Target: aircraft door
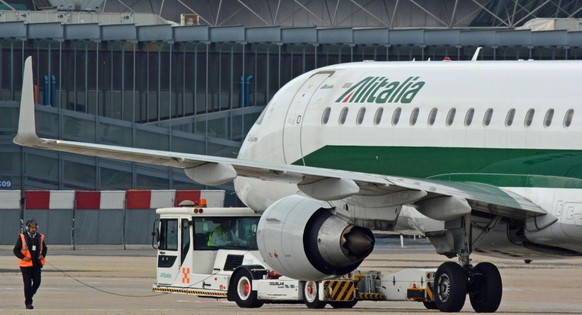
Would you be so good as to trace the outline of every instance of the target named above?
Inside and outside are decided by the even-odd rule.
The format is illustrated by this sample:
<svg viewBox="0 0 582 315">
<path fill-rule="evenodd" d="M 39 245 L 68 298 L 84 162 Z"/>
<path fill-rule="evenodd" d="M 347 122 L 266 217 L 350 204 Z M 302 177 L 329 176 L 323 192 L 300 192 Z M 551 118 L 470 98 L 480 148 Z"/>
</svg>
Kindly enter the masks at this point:
<svg viewBox="0 0 582 315">
<path fill-rule="evenodd" d="M 175 281 L 178 275 L 180 275 L 180 268 L 181 262 L 179 242 L 179 228 L 178 219 L 160 219 L 160 226 L 157 271 L 157 283 L 163 285 L 172 285 Z"/>
<path fill-rule="evenodd" d="M 332 71 L 323 71 L 316 73 L 306 80 L 296 93 L 290 103 L 285 119 L 283 134 L 283 151 L 286 164 L 287 163 L 292 163 L 301 160 L 301 165 L 305 164 L 303 160 L 303 155 L 301 147 L 301 131 L 307 107 L 311 101 L 313 96 L 318 89 L 334 72 Z"/>
</svg>

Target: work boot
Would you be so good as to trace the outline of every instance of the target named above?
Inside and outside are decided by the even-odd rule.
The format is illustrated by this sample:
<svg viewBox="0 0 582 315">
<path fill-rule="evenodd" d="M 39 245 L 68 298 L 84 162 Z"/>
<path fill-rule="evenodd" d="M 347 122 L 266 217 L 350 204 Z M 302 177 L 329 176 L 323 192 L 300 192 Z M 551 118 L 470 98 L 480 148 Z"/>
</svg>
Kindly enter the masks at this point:
<svg viewBox="0 0 582 315">
<path fill-rule="evenodd" d="M 31 304 L 27 304 L 26 307 L 26 309 L 34 309 L 33 305 Z"/>
</svg>

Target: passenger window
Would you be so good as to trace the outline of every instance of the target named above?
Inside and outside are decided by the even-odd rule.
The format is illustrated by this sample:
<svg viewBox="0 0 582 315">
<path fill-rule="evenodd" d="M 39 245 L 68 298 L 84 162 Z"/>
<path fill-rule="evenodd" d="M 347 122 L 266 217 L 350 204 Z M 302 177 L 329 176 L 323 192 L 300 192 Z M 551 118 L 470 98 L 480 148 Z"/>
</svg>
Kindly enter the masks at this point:
<svg viewBox="0 0 582 315">
<path fill-rule="evenodd" d="M 392 121 L 392 125 L 396 125 L 398 124 L 401 112 L 401 108 L 399 107 L 397 108 L 396 108 L 393 114 Z"/>
<path fill-rule="evenodd" d="M 565 114 L 564 123 L 563 123 L 566 128 L 570 126 L 573 118 L 574 111 L 573 109 L 569 109 Z"/>
<path fill-rule="evenodd" d="M 483 125 L 486 127 L 490 125 L 492 118 L 493 110 L 494 109 L 490 108 L 485 112 L 483 120 Z"/>
<path fill-rule="evenodd" d="M 456 114 L 456 110 L 455 108 L 451 108 L 448 113 L 446 119 L 446 124 L 447 126 L 451 126 L 453 124 L 455 115 Z"/>
<path fill-rule="evenodd" d="M 357 125 L 361 125 L 364 119 L 366 111 L 366 109 L 367 108 L 363 107 L 359 110 L 356 120 Z"/>
<path fill-rule="evenodd" d="M 374 118 L 374 123 L 375 125 L 379 125 L 381 121 L 383 113 L 383 107 L 379 107 L 376 111 Z"/>
<path fill-rule="evenodd" d="M 505 124 L 508 127 L 512 125 L 514 118 L 516 110 L 513 108 L 509 110 L 506 117 Z"/>
<path fill-rule="evenodd" d="M 428 120 L 427 122 L 429 126 L 432 126 L 434 123 L 436 119 L 437 113 L 437 108 L 432 108 L 429 114 Z"/>
<path fill-rule="evenodd" d="M 474 114 L 474 108 L 470 108 L 467 112 L 465 118 L 465 126 L 470 126 L 472 122 Z"/>
<path fill-rule="evenodd" d="M 322 117 L 322 124 L 327 124 L 329 120 L 331 109 L 330 107 L 326 107 L 324 111 Z"/>
<path fill-rule="evenodd" d="M 409 122 L 411 126 L 414 126 L 416 123 L 418 118 L 419 112 L 419 108 L 414 108 L 411 114 Z"/>
<path fill-rule="evenodd" d="M 546 113 L 546 114 L 544 118 L 544 127 L 549 127 L 551 125 L 554 113 L 554 109 L 549 109 Z"/>
<path fill-rule="evenodd" d="M 534 113 L 535 115 L 535 110 L 533 109 L 529 109 L 526 115 L 524 122 L 525 127 L 530 127 L 533 121 Z"/>
<path fill-rule="evenodd" d="M 338 121 L 340 125 L 343 125 L 345 123 L 347 116 L 348 112 L 348 108 L 346 107 L 345 107 L 341 110 L 340 114 L 339 119 Z"/>
</svg>

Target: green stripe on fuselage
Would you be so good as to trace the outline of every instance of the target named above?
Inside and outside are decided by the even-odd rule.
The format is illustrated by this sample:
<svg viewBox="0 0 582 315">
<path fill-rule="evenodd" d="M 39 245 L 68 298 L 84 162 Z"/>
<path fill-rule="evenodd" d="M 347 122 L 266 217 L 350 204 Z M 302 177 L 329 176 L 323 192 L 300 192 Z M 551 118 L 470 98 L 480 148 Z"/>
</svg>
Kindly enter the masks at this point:
<svg viewBox="0 0 582 315">
<path fill-rule="evenodd" d="M 507 149 L 475 148 L 408 147 L 335 146 L 326 146 L 308 155 L 304 159 L 306 165 L 310 166 L 396 176 L 483 183 L 503 187 L 582 188 L 582 151 L 572 150 Z M 303 161 L 299 160 L 293 164 L 301 165 Z"/>
</svg>

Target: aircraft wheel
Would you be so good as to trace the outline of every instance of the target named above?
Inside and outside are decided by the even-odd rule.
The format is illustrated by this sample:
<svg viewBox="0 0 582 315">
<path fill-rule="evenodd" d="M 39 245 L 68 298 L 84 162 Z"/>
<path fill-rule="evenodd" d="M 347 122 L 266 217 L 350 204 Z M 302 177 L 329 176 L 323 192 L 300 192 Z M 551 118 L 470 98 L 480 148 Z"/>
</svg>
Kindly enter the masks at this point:
<svg viewBox="0 0 582 315">
<path fill-rule="evenodd" d="M 239 269 L 233 276 L 233 284 L 235 285 L 234 290 L 230 291 L 233 295 L 233 299 L 239 307 L 246 308 L 255 308 L 260 307 L 264 304 L 257 297 L 257 292 L 252 290 L 252 281 L 253 277 L 250 271 L 246 269 Z"/>
<path fill-rule="evenodd" d="M 356 305 L 358 301 L 356 300 L 352 300 L 354 301 L 342 302 L 329 302 L 330 305 L 334 308 L 352 308 Z"/>
<path fill-rule="evenodd" d="M 325 301 L 320 301 L 318 295 L 318 283 L 314 281 L 305 281 L 303 288 L 303 299 L 305 303 L 308 308 L 319 309 L 325 307 L 326 303 Z"/>
<path fill-rule="evenodd" d="M 474 277 L 472 277 L 474 282 L 471 286 L 471 291 L 469 294 L 471 304 L 476 312 L 495 312 L 498 308 L 500 304 L 502 296 L 502 282 L 500 274 L 496 266 L 490 263 L 480 263 L 475 266 L 473 270 Z"/>
<path fill-rule="evenodd" d="M 467 277 L 464 269 L 459 264 L 452 262 L 444 262 L 437 270 L 435 277 L 434 287 L 435 289 L 435 303 L 438 309 L 443 312 L 459 312 L 464 305 L 467 292 Z"/>
</svg>

